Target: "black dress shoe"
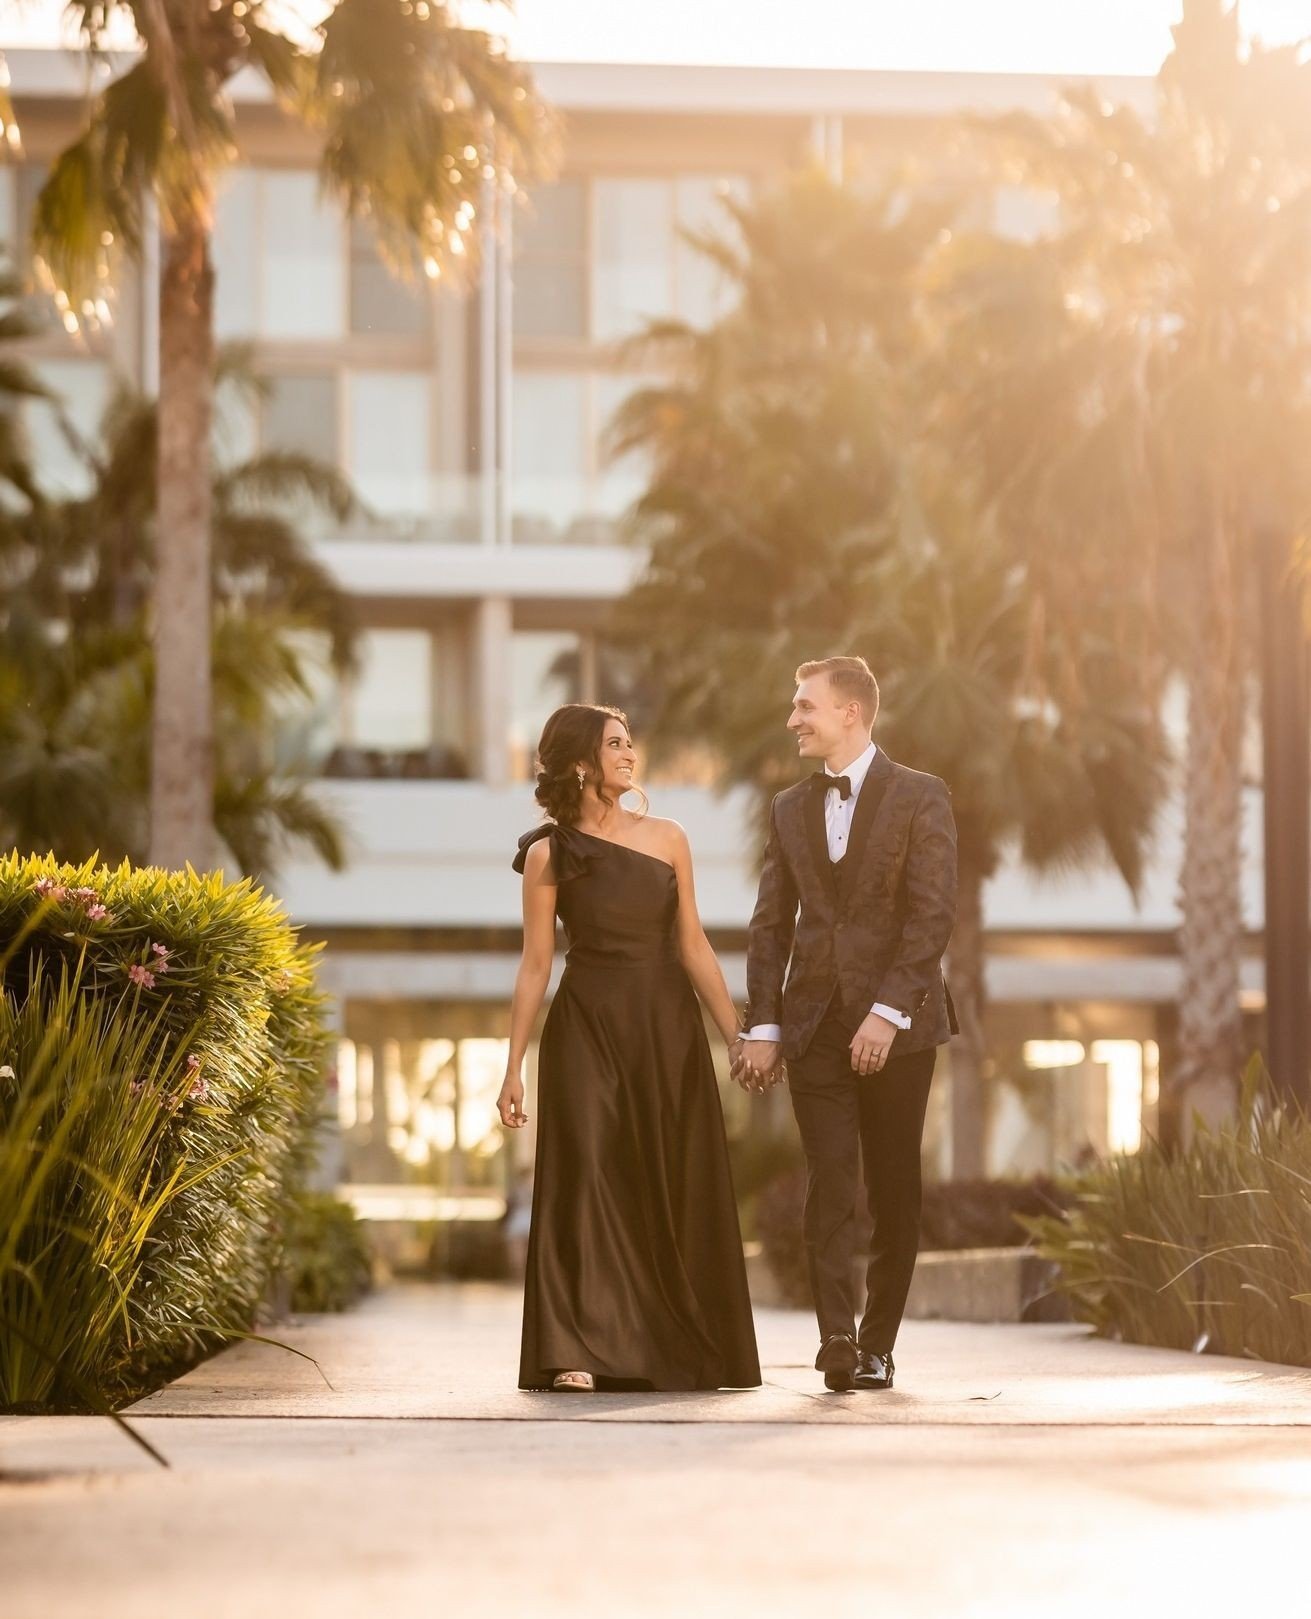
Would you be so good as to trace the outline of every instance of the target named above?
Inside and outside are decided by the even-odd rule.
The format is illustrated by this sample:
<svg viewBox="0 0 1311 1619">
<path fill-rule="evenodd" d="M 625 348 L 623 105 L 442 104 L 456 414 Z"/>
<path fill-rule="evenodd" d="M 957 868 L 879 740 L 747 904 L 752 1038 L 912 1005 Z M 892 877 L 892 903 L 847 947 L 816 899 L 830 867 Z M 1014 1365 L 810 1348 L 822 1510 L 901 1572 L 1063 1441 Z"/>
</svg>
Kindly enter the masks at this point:
<svg viewBox="0 0 1311 1619">
<path fill-rule="evenodd" d="M 878 1354 L 860 1350 L 854 1377 L 855 1387 L 859 1389 L 879 1390 L 892 1388 L 895 1368 L 891 1354 Z"/>
<path fill-rule="evenodd" d="M 848 1334 L 832 1334 L 822 1342 L 814 1367 L 823 1373 L 825 1385 L 829 1390 L 841 1392 L 850 1390 L 853 1386 L 853 1376 L 858 1364 L 859 1353 L 853 1337 Z"/>
</svg>

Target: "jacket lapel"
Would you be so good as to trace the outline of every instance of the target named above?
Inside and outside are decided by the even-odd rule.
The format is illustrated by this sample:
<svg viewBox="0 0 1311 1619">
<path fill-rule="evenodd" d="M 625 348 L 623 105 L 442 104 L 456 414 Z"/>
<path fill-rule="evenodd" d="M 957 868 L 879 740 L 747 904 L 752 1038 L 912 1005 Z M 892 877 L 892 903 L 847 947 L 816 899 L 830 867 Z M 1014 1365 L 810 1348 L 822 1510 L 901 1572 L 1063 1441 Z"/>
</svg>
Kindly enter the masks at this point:
<svg viewBox="0 0 1311 1619">
<path fill-rule="evenodd" d="M 893 774 L 892 763 L 881 746 L 876 753 L 857 799 L 845 858 L 839 869 L 841 894 L 844 901 L 853 889 L 865 857 L 870 831 Z"/>
<path fill-rule="evenodd" d="M 836 876 L 829 854 L 825 815 L 825 795 L 807 782 L 803 812 L 807 845 L 820 882 L 830 894 L 836 893 Z"/>
</svg>

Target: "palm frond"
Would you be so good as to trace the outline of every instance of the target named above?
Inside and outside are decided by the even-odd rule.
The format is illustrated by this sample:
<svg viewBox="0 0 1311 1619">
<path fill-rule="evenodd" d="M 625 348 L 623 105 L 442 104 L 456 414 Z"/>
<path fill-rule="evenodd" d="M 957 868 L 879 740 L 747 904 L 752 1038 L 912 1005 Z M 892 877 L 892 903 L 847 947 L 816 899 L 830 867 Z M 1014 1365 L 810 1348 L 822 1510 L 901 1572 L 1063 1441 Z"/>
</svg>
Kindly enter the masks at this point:
<svg viewBox="0 0 1311 1619">
<path fill-rule="evenodd" d="M 242 776 L 229 776 L 220 768 L 215 797 L 215 823 L 220 835 L 244 871 L 265 874 L 273 870 L 281 856 L 303 844 L 332 871 L 342 870 L 346 862 L 346 839 L 341 823 L 305 783 L 277 778 L 266 772 Z"/>
<path fill-rule="evenodd" d="M 215 499 L 218 504 L 238 510 L 249 510 L 282 503 L 307 503 L 326 512 L 339 524 L 361 515 L 361 504 L 348 479 L 335 468 L 309 455 L 287 451 L 270 451 L 220 472 L 215 481 Z"/>
<path fill-rule="evenodd" d="M 387 0 L 340 0 L 323 22 L 312 87 L 303 109 L 324 131 L 323 182 L 352 218 L 369 218 L 383 256 L 398 275 L 414 275 L 416 254 L 435 272 L 469 263 L 477 240 L 469 228 L 483 206 L 488 177 L 505 186 L 512 170 L 523 180 L 544 171 L 551 145 L 551 119 L 535 95 L 527 68 L 509 58 L 496 40 L 484 32 L 460 27 L 446 3 L 401 8 Z"/>
</svg>

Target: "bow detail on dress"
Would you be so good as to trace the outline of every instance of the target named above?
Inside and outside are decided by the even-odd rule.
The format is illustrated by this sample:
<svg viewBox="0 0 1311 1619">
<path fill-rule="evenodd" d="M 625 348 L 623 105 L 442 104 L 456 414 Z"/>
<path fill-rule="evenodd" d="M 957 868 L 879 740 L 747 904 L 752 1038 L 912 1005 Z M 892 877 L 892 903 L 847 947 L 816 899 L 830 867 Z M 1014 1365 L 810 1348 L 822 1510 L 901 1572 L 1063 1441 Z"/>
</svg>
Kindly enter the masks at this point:
<svg viewBox="0 0 1311 1619">
<path fill-rule="evenodd" d="M 596 851 L 588 849 L 581 838 L 573 834 L 573 829 L 548 822 L 532 829 L 518 840 L 518 851 L 513 862 L 513 869 L 520 874 L 524 872 L 528 849 L 545 836 L 551 839 L 551 864 L 557 885 L 583 875 L 596 857 Z"/>
</svg>

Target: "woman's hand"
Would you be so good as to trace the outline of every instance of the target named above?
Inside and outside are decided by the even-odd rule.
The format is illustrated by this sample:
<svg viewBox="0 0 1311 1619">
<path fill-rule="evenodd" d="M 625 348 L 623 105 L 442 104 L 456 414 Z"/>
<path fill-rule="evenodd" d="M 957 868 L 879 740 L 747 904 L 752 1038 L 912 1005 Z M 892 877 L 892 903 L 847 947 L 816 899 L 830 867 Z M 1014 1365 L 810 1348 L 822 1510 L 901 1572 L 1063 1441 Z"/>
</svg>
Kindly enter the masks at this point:
<svg viewBox="0 0 1311 1619">
<path fill-rule="evenodd" d="M 522 1128 L 527 1122 L 527 1116 L 524 1110 L 525 1091 L 521 1078 L 517 1075 L 507 1074 L 497 1100 L 497 1110 L 502 1123 L 508 1128 L 515 1129 Z"/>
</svg>

